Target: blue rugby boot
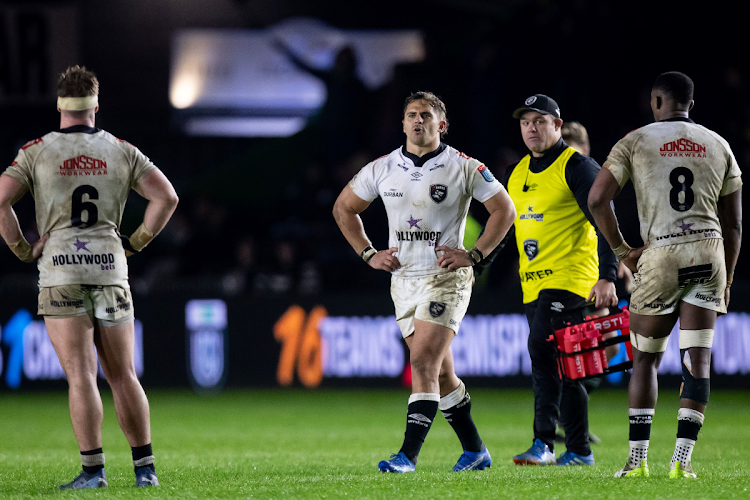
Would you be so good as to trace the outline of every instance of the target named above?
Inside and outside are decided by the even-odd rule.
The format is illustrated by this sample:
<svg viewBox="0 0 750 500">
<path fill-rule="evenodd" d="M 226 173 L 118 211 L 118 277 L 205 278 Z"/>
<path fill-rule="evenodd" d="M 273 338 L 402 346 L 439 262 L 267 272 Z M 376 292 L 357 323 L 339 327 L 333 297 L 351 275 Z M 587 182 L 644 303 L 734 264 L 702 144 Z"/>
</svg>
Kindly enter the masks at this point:
<svg viewBox="0 0 750 500">
<path fill-rule="evenodd" d="M 517 465 L 556 465 L 556 460 L 555 455 L 550 450 L 547 444 L 539 439 L 535 439 L 531 447 L 525 452 L 513 457 L 513 462 Z"/>
<path fill-rule="evenodd" d="M 556 464 L 562 466 L 589 465 L 594 465 L 595 462 L 594 459 L 593 451 L 586 455 L 581 455 L 570 451 L 566 451 L 557 459 Z"/>
<path fill-rule="evenodd" d="M 135 486 L 140 487 L 159 486 L 159 482 L 153 470 L 148 466 L 144 466 L 136 469 L 135 470 L 136 481 Z"/>
<path fill-rule="evenodd" d="M 59 486 L 59 489 L 83 489 L 107 487 L 108 485 L 103 467 L 101 470 L 90 474 L 83 471 L 72 481 L 69 483 Z"/>
<path fill-rule="evenodd" d="M 454 472 L 477 470 L 483 470 L 491 466 L 492 462 L 490 454 L 486 447 L 483 451 L 479 452 L 464 451 L 453 468 Z"/>
<path fill-rule="evenodd" d="M 415 471 L 415 464 L 410 460 L 406 456 L 402 451 L 397 454 L 392 454 L 390 460 L 386 460 L 379 462 L 378 467 L 381 472 L 407 473 Z"/>
</svg>

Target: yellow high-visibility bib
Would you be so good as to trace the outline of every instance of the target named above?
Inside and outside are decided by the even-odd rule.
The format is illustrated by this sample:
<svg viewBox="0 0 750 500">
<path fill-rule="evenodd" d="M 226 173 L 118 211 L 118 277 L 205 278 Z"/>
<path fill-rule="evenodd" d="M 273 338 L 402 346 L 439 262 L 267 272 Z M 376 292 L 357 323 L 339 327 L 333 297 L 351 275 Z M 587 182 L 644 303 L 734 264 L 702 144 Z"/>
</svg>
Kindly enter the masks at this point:
<svg viewBox="0 0 750 500">
<path fill-rule="evenodd" d="M 566 182 L 565 173 L 567 162 L 576 151 L 568 146 L 552 164 L 539 174 L 529 171 L 530 155 L 525 156 L 513 170 L 508 182 L 508 192 L 516 207 L 515 231 L 520 260 L 519 270 L 523 293 L 523 302 L 528 303 L 537 299 L 540 291 L 544 289 L 557 289 L 566 290 L 586 298 L 597 281 L 599 275 L 596 231 L 579 206 L 573 193 Z"/>
</svg>

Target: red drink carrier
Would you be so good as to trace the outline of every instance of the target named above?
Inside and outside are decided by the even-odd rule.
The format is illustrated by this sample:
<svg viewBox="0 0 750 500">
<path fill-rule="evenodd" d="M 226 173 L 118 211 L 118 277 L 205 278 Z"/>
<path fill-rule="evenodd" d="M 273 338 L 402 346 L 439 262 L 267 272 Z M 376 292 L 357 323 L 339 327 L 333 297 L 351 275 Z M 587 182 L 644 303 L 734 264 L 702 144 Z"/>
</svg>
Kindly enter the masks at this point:
<svg viewBox="0 0 750 500">
<path fill-rule="evenodd" d="M 579 380 L 606 375 L 615 372 L 632 369 L 632 347 L 630 341 L 628 305 L 621 308 L 606 308 L 596 309 L 592 302 L 581 307 L 556 314 L 551 320 L 554 333 L 547 340 L 555 344 L 560 378 L 564 380 Z M 624 342 L 629 360 L 612 366 L 608 365 L 605 348 Z M 620 330 L 620 335 L 606 340 L 602 339 L 603 334 Z"/>
</svg>

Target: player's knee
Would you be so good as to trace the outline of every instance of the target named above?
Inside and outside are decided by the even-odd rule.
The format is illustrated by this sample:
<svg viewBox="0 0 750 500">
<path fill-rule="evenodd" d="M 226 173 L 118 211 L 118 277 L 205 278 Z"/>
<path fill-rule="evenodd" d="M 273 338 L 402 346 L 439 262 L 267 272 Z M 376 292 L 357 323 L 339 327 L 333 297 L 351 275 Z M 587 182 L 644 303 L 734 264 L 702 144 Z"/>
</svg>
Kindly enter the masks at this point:
<svg viewBox="0 0 750 500">
<path fill-rule="evenodd" d="M 440 362 L 433 356 L 429 353 L 422 353 L 420 354 L 413 354 L 411 357 L 411 364 L 412 372 L 424 376 L 428 376 L 432 379 L 437 378 L 440 372 Z"/>
<path fill-rule="evenodd" d="M 710 391 L 710 379 L 707 373 L 697 373 L 691 359 L 688 349 L 681 349 L 680 353 L 681 355 L 682 377 L 683 381 L 681 389 L 680 398 L 692 400 L 702 404 L 707 404 L 709 399 Z M 706 375 L 704 378 L 700 375 Z"/>
<path fill-rule="evenodd" d="M 667 347 L 669 337 L 655 338 L 646 337 L 631 330 L 630 336 L 632 346 L 641 352 L 648 353 L 663 353 Z"/>
</svg>

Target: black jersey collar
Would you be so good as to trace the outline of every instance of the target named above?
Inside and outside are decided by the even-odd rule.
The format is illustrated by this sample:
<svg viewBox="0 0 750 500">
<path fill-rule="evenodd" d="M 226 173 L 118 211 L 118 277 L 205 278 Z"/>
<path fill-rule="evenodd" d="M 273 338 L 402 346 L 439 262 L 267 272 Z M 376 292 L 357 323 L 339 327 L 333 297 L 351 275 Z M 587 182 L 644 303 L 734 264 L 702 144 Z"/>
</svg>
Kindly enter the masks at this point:
<svg viewBox="0 0 750 500">
<path fill-rule="evenodd" d="M 427 153 L 420 157 L 414 154 L 407 151 L 405 146 L 402 146 L 402 154 L 407 158 L 411 160 L 416 167 L 420 167 L 424 165 L 427 161 L 439 155 L 446 149 L 447 145 L 441 142 L 437 149 L 431 152 Z"/>
<path fill-rule="evenodd" d="M 695 123 L 693 120 L 687 117 L 672 117 L 674 118 L 669 118 L 664 120 L 660 120 L 660 122 L 673 122 L 678 121 L 690 123 Z"/>
<path fill-rule="evenodd" d="M 96 127 L 92 127 L 85 125 L 72 125 L 74 126 L 67 127 L 63 129 L 59 129 L 58 132 L 63 133 L 79 133 L 94 134 L 102 130 Z"/>
<path fill-rule="evenodd" d="M 557 143 L 544 152 L 543 157 L 535 157 L 531 154 L 529 168 L 532 173 L 540 173 L 552 164 L 568 146 L 561 137 L 557 142 Z"/>
</svg>

